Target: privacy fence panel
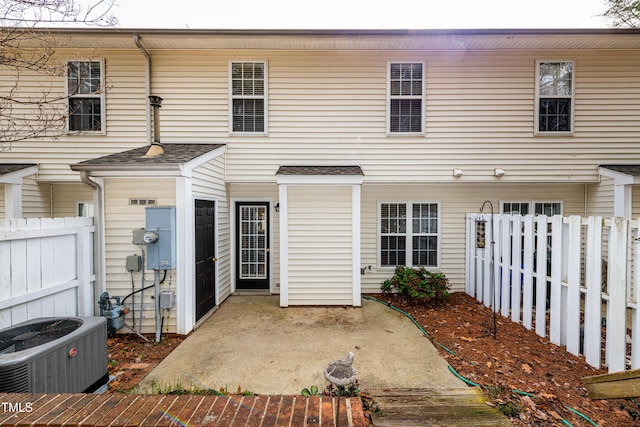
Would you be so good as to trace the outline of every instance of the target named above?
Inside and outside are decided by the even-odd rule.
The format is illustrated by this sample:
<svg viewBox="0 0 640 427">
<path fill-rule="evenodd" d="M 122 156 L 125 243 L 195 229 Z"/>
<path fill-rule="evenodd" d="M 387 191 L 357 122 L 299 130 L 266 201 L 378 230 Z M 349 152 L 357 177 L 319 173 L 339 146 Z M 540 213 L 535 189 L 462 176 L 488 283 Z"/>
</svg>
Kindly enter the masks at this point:
<svg viewBox="0 0 640 427">
<path fill-rule="evenodd" d="M 0 328 L 5 328 L 30 319 L 52 316 L 84 316 L 93 315 L 96 298 L 94 294 L 95 276 L 93 266 L 93 239 L 94 231 L 93 218 L 36 218 L 4 220 L 0 221 Z"/>
<path fill-rule="evenodd" d="M 637 297 L 640 274 L 640 232 L 639 221 L 619 218 L 604 219 L 600 217 L 581 218 L 577 216 L 561 217 L 478 214 L 467 214 L 467 229 L 466 292 L 501 315 L 532 330 L 575 355 L 584 355 L 587 363 L 597 368 L 605 364 L 610 372 L 640 368 L 640 314 Z"/>
</svg>

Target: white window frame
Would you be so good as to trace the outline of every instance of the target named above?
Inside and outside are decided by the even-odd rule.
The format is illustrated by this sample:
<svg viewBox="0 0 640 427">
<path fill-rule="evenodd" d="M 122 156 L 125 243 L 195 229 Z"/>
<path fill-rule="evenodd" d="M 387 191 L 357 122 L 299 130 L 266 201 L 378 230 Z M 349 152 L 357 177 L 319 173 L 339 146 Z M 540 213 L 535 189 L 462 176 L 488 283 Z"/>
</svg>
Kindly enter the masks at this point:
<svg viewBox="0 0 640 427">
<path fill-rule="evenodd" d="M 229 133 L 231 135 L 268 135 L 268 124 L 269 120 L 268 107 L 268 60 L 248 59 L 241 59 L 239 60 L 230 60 L 228 66 L 228 95 Z M 237 96 L 233 94 L 233 64 L 237 64 L 240 63 L 260 63 L 264 65 L 264 91 L 263 95 L 255 95 L 251 96 L 247 95 L 241 95 Z M 233 126 L 233 103 L 234 99 L 262 99 L 264 104 L 264 127 L 263 131 L 258 131 L 254 132 L 250 131 L 234 131 Z"/>
<path fill-rule="evenodd" d="M 386 86 L 387 90 L 386 97 L 386 132 L 388 136 L 424 135 L 426 131 L 426 61 L 404 60 L 394 60 L 392 61 L 387 61 L 386 70 Z M 396 99 L 402 99 L 406 100 L 417 99 L 421 99 L 421 130 L 418 132 L 393 132 L 391 129 L 391 101 Z M 421 95 L 391 95 L 391 68 L 392 64 L 421 64 L 422 68 L 422 80 Z"/>
<path fill-rule="evenodd" d="M 106 101 L 105 68 L 105 61 L 102 57 L 97 59 L 67 59 L 65 62 L 65 92 L 67 99 L 67 126 L 66 124 L 67 133 L 72 134 L 89 134 L 102 135 L 106 134 Z M 79 63 L 98 62 L 100 65 L 100 88 L 98 92 L 87 94 L 73 94 L 69 92 L 69 83 L 67 75 L 68 71 L 68 63 Z M 101 129 L 97 131 L 91 130 L 70 130 L 70 124 L 71 120 L 70 103 L 73 98 L 100 98 L 100 117 Z"/>
<path fill-rule="evenodd" d="M 535 60 L 535 102 L 534 131 L 534 135 L 541 136 L 569 136 L 574 135 L 575 131 L 574 127 L 575 123 L 574 119 L 575 113 L 575 91 L 576 69 L 576 65 L 574 60 L 563 59 L 565 60 L 551 59 L 553 60 Z M 542 96 L 540 93 L 540 68 L 542 63 L 570 63 L 572 67 L 571 80 L 571 95 L 556 95 Z M 540 100 L 545 98 L 551 98 L 555 99 L 560 98 L 570 99 L 569 126 L 569 131 L 541 131 L 539 128 L 540 106 Z"/>
<path fill-rule="evenodd" d="M 535 215 L 536 205 L 543 204 L 560 204 L 560 211 L 559 215 L 564 215 L 564 206 L 563 201 L 559 200 L 549 200 L 543 199 L 545 200 L 504 200 L 500 201 L 500 214 L 510 214 L 504 211 L 504 205 L 507 203 L 516 204 L 527 204 L 529 208 L 529 215 Z"/>
<path fill-rule="evenodd" d="M 94 215 L 89 215 L 89 213 L 93 213 L 95 216 L 93 201 L 76 201 L 76 216 L 79 217 L 90 217 Z M 81 215 L 81 210 L 83 211 Z"/>
<path fill-rule="evenodd" d="M 383 265 L 381 264 L 382 239 L 383 235 L 381 231 L 382 219 L 382 205 L 389 204 L 405 204 L 407 213 L 405 233 L 394 233 L 397 235 L 401 235 L 405 236 L 405 252 L 406 267 L 424 267 L 432 271 L 439 271 L 441 268 L 442 242 L 442 202 L 434 200 L 379 200 L 377 207 L 377 219 L 376 223 L 377 249 L 376 253 L 378 268 L 384 270 L 393 270 L 397 266 Z M 435 234 L 437 237 L 437 246 L 436 265 L 432 266 L 413 266 L 413 237 L 434 234 L 413 233 L 413 204 L 433 204 L 437 205 L 437 211 L 438 219 L 437 230 Z"/>
</svg>

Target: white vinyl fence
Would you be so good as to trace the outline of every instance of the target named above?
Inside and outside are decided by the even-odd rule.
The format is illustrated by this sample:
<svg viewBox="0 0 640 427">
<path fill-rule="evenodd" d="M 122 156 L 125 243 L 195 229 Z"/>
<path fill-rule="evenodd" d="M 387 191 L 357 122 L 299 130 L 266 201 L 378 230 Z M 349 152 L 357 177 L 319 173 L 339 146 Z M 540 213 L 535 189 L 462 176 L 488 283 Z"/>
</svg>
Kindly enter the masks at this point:
<svg viewBox="0 0 640 427">
<path fill-rule="evenodd" d="M 638 282 L 640 278 L 640 220 L 595 217 L 583 218 L 577 216 L 561 217 L 478 214 L 467 214 L 466 292 L 498 313 L 549 339 L 552 343 L 563 346 L 574 355 L 583 354 L 588 364 L 597 368 L 605 363 L 610 373 L 640 368 L 640 311 L 638 307 Z"/>
<path fill-rule="evenodd" d="M 93 218 L 36 218 L 24 219 L 0 220 L 0 329 L 28 320 L 40 317 L 56 316 L 82 316 L 93 315 L 95 303 L 94 287 L 95 279 L 93 268 L 93 239 L 94 231 Z"/>
</svg>

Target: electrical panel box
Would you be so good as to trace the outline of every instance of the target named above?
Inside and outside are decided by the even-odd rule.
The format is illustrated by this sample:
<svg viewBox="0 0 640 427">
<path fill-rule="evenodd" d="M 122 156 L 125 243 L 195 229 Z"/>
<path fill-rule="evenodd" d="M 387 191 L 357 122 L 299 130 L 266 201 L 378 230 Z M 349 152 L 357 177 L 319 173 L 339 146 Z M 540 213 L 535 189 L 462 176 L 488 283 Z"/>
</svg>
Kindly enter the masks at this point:
<svg viewBox="0 0 640 427">
<path fill-rule="evenodd" d="M 131 255 L 126 257 L 126 270 L 130 272 L 140 272 L 142 269 L 142 257 L 138 255 Z"/>
<path fill-rule="evenodd" d="M 171 270 L 176 268 L 176 210 L 174 206 L 166 207 L 146 207 L 146 231 L 143 239 L 147 246 L 147 268 L 151 270 Z"/>
</svg>

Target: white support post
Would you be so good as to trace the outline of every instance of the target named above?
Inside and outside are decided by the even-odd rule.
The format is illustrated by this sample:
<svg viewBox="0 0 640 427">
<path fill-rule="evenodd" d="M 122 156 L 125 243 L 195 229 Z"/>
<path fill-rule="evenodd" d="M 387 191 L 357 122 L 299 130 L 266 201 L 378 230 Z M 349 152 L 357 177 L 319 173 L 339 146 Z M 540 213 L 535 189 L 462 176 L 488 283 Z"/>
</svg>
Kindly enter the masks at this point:
<svg viewBox="0 0 640 427">
<path fill-rule="evenodd" d="M 521 263 L 522 257 L 521 253 L 522 243 L 522 233 L 521 235 L 522 226 L 521 215 L 514 215 L 512 223 L 512 251 L 510 271 L 511 281 L 511 318 L 513 322 L 520 323 L 521 306 L 522 284 Z"/>
<path fill-rule="evenodd" d="M 280 241 L 280 307 L 288 307 L 288 222 L 288 186 L 284 184 L 279 184 L 279 196 L 280 212 L 279 219 Z"/>
<path fill-rule="evenodd" d="M 629 296 L 633 295 L 633 301 L 635 305 L 632 311 L 632 338 L 631 361 L 631 369 L 636 369 L 640 368 L 640 309 L 638 305 L 639 300 L 638 296 L 640 280 L 640 220 L 633 220 L 633 228 L 635 228 L 635 233 L 633 241 L 632 259 L 632 263 L 634 267 L 633 276 L 633 291 Z"/>
</svg>

